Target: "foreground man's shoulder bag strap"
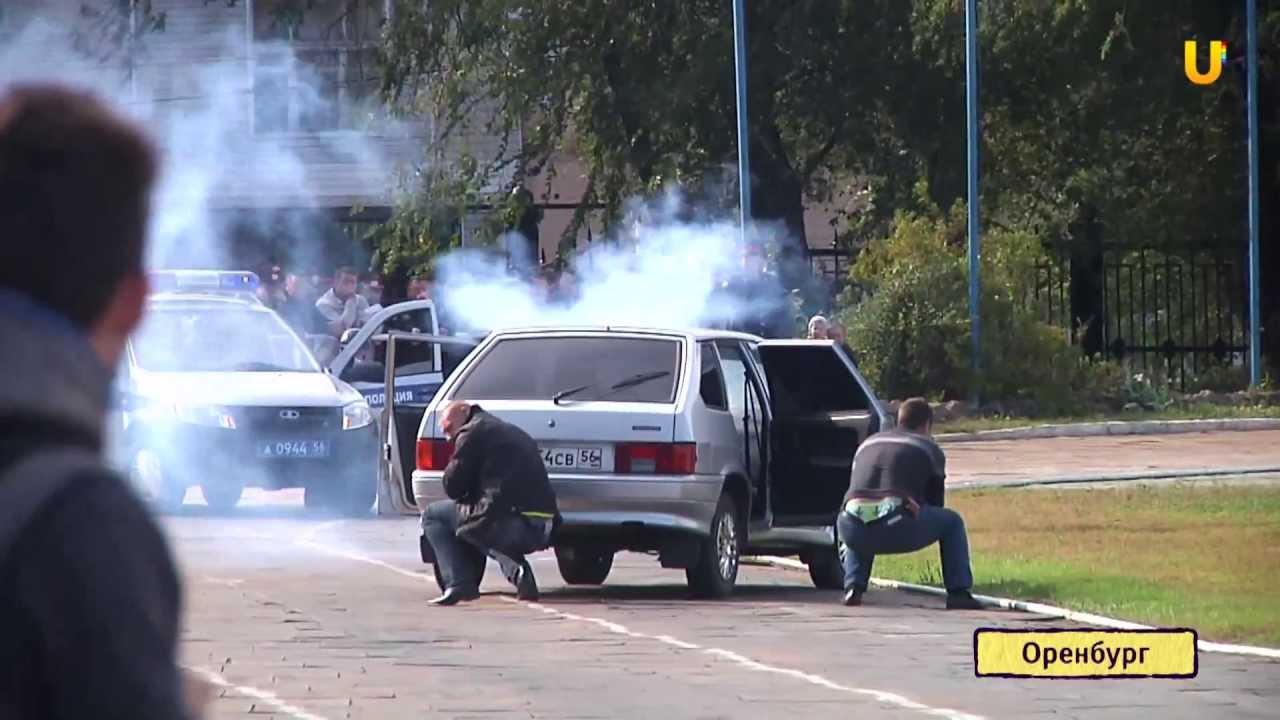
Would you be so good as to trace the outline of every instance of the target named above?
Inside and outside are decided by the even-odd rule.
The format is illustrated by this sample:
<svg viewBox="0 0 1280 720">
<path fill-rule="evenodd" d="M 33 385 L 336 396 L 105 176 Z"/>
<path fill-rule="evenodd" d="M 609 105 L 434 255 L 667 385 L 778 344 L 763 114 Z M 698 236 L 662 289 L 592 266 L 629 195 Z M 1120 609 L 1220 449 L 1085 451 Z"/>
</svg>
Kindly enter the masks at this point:
<svg viewBox="0 0 1280 720">
<path fill-rule="evenodd" d="M 47 503 L 68 487 L 80 471 L 101 470 L 101 460 L 95 453 L 72 446 L 49 446 L 25 453 L 0 471 L 0 567 L 5 564 L 6 556 Z"/>
</svg>

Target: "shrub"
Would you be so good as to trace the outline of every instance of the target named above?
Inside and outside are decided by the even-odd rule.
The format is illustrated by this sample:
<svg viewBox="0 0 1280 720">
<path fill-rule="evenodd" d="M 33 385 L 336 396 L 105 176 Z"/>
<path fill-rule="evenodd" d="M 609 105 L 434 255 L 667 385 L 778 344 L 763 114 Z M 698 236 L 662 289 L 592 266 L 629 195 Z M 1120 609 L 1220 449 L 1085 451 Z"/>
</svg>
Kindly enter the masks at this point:
<svg viewBox="0 0 1280 720">
<path fill-rule="evenodd" d="M 1034 281 L 1037 261 L 1041 256 L 1037 241 L 1029 234 L 993 231 L 983 237 L 982 334 L 982 378 L 980 387 L 972 372 L 968 299 L 968 278 L 963 207 L 945 216 L 898 215 L 891 236 L 862 252 L 850 271 L 850 281 L 867 293 L 866 298 L 841 312 L 861 367 L 880 391 L 890 397 L 921 395 L 943 399 L 960 399 L 979 389 L 983 399 L 1034 405 L 1040 413 L 1067 413 L 1077 402 L 1075 395 L 1084 371 L 1081 355 L 1062 330 L 1038 321 L 1025 300 Z"/>
<path fill-rule="evenodd" d="M 1198 372 L 1188 375 L 1186 387 L 1188 393 L 1194 393 L 1204 390 L 1220 393 L 1228 393 L 1248 389 L 1250 379 L 1248 367 L 1215 363 L 1200 368 Z"/>
</svg>

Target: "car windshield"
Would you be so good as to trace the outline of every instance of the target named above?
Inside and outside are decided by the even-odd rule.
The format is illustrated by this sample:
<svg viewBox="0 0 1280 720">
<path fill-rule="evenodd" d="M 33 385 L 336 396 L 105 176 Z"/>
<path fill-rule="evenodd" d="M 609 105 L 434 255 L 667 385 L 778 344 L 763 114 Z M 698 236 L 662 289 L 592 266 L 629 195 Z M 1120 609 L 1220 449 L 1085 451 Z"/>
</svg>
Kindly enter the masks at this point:
<svg viewBox="0 0 1280 720">
<path fill-rule="evenodd" d="M 534 337 L 501 340 L 479 360 L 474 368 L 461 383 L 455 395 L 458 399 L 554 400 L 568 402 L 596 401 L 662 403 L 673 402 L 679 367 L 680 343 L 673 339 L 618 337 Z"/>
<path fill-rule="evenodd" d="M 308 350 L 274 312 L 257 308 L 203 306 L 184 308 L 150 308 L 142 326 L 131 340 L 136 364 L 143 370 L 158 372 L 320 372 Z"/>
</svg>

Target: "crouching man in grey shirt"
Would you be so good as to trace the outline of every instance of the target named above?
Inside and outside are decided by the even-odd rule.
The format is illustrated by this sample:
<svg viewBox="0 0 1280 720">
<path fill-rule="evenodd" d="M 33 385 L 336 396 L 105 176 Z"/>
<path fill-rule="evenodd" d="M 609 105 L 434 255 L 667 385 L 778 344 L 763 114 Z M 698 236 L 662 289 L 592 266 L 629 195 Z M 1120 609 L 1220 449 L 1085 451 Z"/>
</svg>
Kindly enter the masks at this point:
<svg viewBox="0 0 1280 720">
<path fill-rule="evenodd" d="M 843 555 L 845 605 L 858 606 L 869 582 L 875 555 L 911 553 L 939 542 L 948 609 L 978 609 L 982 607 L 970 593 L 973 582 L 965 526 L 960 514 L 944 507 L 945 455 L 932 437 L 932 409 L 923 397 L 906 400 L 899 409 L 898 428 L 871 436 L 856 450 L 849 488 L 837 520 L 838 533 L 847 550 Z"/>
</svg>

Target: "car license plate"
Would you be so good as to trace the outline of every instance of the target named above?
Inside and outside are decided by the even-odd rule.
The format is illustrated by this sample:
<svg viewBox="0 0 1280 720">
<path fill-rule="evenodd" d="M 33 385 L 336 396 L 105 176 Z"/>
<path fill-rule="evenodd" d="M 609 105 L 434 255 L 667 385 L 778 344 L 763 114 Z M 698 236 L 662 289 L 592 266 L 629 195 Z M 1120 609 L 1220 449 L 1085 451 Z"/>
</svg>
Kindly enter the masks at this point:
<svg viewBox="0 0 1280 720">
<path fill-rule="evenodd" d="M 329 442 L 322 440 L 277 440 L 275 441 L 260 441 L 257 446 L 257 454 L 259 458 L 300 458 L 304 459 L 325 458 L 329 457 Z"/>
<path fill-rule="evenodd" d="M 558 447 L 542 449 L 544 462 L 549 470 L 579 469 L 594 470 L 603 470 L 603 450 L 598 447 Z"/>
</svg>

